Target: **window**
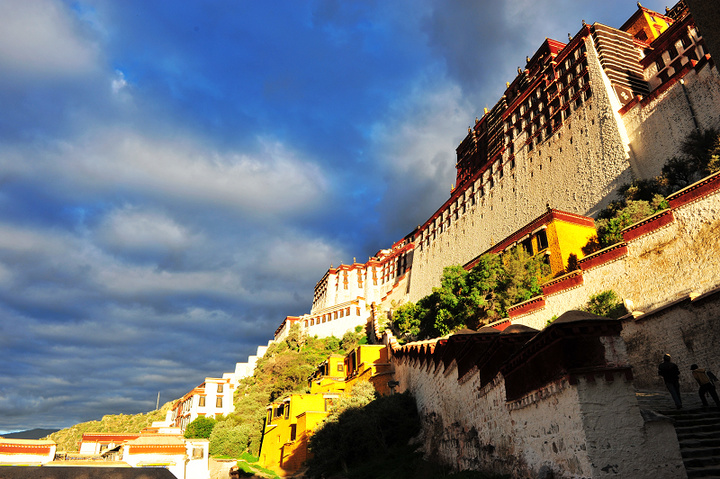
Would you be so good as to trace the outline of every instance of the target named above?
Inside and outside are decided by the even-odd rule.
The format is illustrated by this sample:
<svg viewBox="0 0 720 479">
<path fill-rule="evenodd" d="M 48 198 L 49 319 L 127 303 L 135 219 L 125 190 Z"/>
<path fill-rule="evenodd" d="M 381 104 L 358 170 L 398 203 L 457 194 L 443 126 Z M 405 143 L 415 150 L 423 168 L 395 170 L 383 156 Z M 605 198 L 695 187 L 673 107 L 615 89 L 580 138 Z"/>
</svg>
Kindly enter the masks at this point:
<svg viewBox="0 0 720 479">
<path fill-rule="evenodd" d="M 205 407 L 205 396 L 200 396 L 199 398 L 199 402 L 198 406 L 201 407 Z"/>
<path fill-rule="evenodd" d="M 217 387 L 217 393 L 222 393 L 223 391 L 223 384 L 218 384 Z"/>
<path fill-rule="evenodd" d="M 220 396 L 218 396 L 216 400 L 216 408 L 222 408 L 223 406 L 223 398 Z"/>
<path fill-rule="evenodd" d="M 339 372 L 343 372 L 344 366 L 343 364 L 338 364 L 337 367 L 337 371 Z"/>
<path fill-rule="evenodd" d="M 665 63 L 661 55 L 656 60 L 655 62 L 658 72 L 664 68 L 665 67 Z"/>
<path fill-rule="evenodd" d="M 296 440 L 297 424 L 291 424 L 290 439 L 291 442 Z"/>
<path fill-rule="evenodd" d="M 672 44 L 668 50 L 668 51 L 671 60 L 678 56 L 678 52 L 676 46 Z"/>
<path fill-rule="evenodd" d="M 689 47 L 692 43 L 692 41 L 689 36 L 690 35 L 686 35 L 681 38 L 681 42 L 684 48 L 685 48 Z"/>
<path fill-rule="evenodd" d="M 192 451 L 192 459 L 203 459 L 204 457 L 204 449 L 201 447 L 194 447 Z"/>
<path fill-rule="evenodd" d="M 544 249 L 548 248 L 548 241 L 547 237 L 546 230 L 542 230 L 536 235 L 537 241 L 538 251 L 544 250 Z"/>
<path fill-rule="evenodd" d="M 521 242 L 522 246 L 529 255 L 533 255 L 532 247 L 532 243 L 531 238 L 528 238 Z"/>
<path fill-rule="evenodd" d="M 284 418 L 287 419 L 289 418 L 290 412 L 290 404 L 288 403 L 289 404 L 285 404 L 284 413 Z"/>
</svg>

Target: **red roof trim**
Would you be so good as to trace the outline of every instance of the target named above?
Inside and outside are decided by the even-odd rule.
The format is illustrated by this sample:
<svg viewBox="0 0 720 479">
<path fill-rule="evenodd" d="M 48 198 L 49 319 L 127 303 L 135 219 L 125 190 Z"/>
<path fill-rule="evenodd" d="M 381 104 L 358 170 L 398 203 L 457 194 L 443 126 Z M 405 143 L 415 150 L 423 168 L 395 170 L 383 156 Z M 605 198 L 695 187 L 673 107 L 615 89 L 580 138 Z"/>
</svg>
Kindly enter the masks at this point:
<svg viewBox="0 0 720 479">
<path fill-rule="evenodd" d="M 674 222 L 675 220 L 672 210 L 668 209 L 660 212 L 637 223 L 626 228 L 622 232 L 623 238 L 626 243 L 657 230 Z"/>
<path fill-rule="evenodd" d="M 584 282 L 583 274 L 581 270 L 576 270 L 555 280 L 548 282 L 542 285 L 543 296 L 547 297 L 547 296 L 571 289 L 581 286 Z"/>
<path fill-rule="evenodd" d="M 706 196 L 716 193 L 720 190 L 720 171 L 667 197 L 669 203 L 671 208 L 676 208 L 695 201 Z"/>
<path fill-rule="evenodd" d="M 627 245 L 624 243 L 618 243 L 595 253 L 584 258 L 578 262 L 582 270 L 586 271 L 621 258 L 627 255 Z"/>
<path fill-rule="evenodd" d="M 545 299 L 541 296 L 536 297 L 527 301 L 514 306 L 508 309 L 508 315 L 511 319 L 522 315 L 527 314 L 541 310 L 545 307 Z"/>
<path fill-rule="evenodd" d="M 0 453 L 13 454 L 19 454 L 46 455 L 50 454 L 52 446 L 50 445 L 17 444 L 0 443 Z"/>
</svg>

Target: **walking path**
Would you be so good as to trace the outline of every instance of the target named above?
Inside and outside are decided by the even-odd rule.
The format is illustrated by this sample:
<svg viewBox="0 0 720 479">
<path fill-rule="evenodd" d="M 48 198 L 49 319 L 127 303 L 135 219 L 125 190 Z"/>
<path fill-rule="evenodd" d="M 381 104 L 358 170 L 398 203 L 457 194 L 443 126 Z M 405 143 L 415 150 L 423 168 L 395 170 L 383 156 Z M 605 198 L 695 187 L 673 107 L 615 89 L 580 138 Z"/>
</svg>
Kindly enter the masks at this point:
<svg viewBox="0 0 720 479">
<path fill-rule="evenodd" d="M 641 409 L 649 409 L 661 413 L 665 411 L 671 411 L 676 409 L 670 394 L 667 390 L 653 391 L 643 390 L 639 390 L 635 392 Z M 695 409 L 702 408 L 702 404 L 696 390 L 692 392 L 681 392 L 683 409 Z M 714 404 L 711 398 L 708 396 L 709 403 L 712 407 Z"/>
</svg>

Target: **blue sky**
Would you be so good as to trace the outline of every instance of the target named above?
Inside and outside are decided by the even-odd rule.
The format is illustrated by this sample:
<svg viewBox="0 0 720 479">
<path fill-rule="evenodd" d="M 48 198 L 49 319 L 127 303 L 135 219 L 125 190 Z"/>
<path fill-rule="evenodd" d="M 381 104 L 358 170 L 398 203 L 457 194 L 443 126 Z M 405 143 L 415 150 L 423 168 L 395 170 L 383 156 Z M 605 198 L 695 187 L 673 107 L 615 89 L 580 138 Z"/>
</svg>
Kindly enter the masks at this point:
<svg viewBox="0 0 720 479">
<path fill-rule="evenodd" d="M 179 397 L 210 376 L 220 376 L 268 341 L 284 316 L 309 312 L 314 285 L 331 264 L 361 261 L 409 233 L 447 199 L 454 179 L 455 149 L 484 107 L 492 107 L 517 70 L 547 36 L 563 41 L 580 29 L 582 20 L 618 27 L 637 9 L 634 1 L 486 1 L 440 0 L 251 2 L 243 0 L 170 1 L 150 0 L 0 0 L 0 367 L 0 432 L 39 427 L 64 427 L 110 414 L 152 411 L 158 391 L 163 402 Z M 664 4 L 654 1 L 643 5 L 664 11 Z"/>
</svg>

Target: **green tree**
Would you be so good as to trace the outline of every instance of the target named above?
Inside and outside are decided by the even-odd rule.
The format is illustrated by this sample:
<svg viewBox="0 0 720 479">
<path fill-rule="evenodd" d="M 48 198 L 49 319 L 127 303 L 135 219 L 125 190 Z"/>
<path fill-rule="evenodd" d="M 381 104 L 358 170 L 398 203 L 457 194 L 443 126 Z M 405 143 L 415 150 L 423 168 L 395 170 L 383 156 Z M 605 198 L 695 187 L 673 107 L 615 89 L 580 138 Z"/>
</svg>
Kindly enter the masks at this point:
<svg viewBox="0 0 720 479">
<path fill-rule="evenodd" d="M 619 199 L 613 201 L 605 208 L 599 212 L 596 223 L 597 235 L 590 239 L 582 250 L 586 255 L 622 241 L 622 230 L 631 225 L 668 207 L 665 197 L 684 188 L 710 174 L 720 171 L 720 134 L 716 129 L 702 130 L 695 130 L 684 140 L 681 146 L 682 155 L 668 159 L 659 176 L 649 179 L 639 179 L 621 186 L 618 191 Z"/>
<path fill-rule="evenodd" d="M 628 313 L 623 302 L 613 290 L 606 290 L 590 297 L 584 309 L 586 311 L 597 315 L 616 319 Z"/>
<path fill-rule="evenodd" d="M 505 317 L 508 307 L 539 294 L 542 278 L 549 274 L 549 267 L 538 257 L 532 257 L 521 248 L 514 248 L 501 256 L 493 254 L 482 255 L 474 269 L 467 271 L 459 265 L 446 267 L 442 275 L 440 287 L 433 288 L 433 292 L 419 300 L 416 304 L 408 303 L 401 306 L 394 312 L 393 323 L 401 338 L 406 339 L 424 338 L 443 336 L 465 327 L 476 329 L 489 322 Z"/>
<path fill-rule="evenodd" d="M 216 423 L 215 419 L 202 416 L 201 415 L 187 425 L 184 435 L 185 438 L 201 438 L 206 439 L 210 438 L 213 429 Z"/>
<path fill-rule="evenodd" d="M 311 437 L 309 446 L 313 456 L 308 462 L 308 477 L 331 477 L 354 466 L 383 457 L 391 459 L 397 458 L 399 449 L 406 449 L 408 442 L 420 431 L 420 423 L 414 398 L 406 393 L 379 397 L 363 407 L 350 407 L 331 419 L 327 420 Z"/>
<path fill-rule="evenodd" d="M 244 424 L 238 425 L 233 421 L 219 421 L 214 427 L 210 436 L 210 447 L 209 451 L 211 455 L 216 456 L 220 455 L 234 457 L 238 457 L 247 450 L 252 430 L 252 424 Z"/>
</svg>

